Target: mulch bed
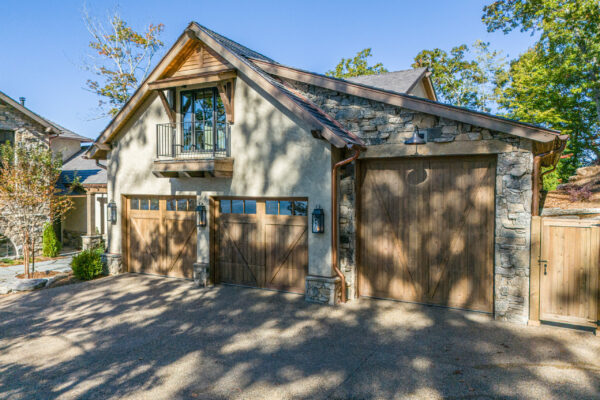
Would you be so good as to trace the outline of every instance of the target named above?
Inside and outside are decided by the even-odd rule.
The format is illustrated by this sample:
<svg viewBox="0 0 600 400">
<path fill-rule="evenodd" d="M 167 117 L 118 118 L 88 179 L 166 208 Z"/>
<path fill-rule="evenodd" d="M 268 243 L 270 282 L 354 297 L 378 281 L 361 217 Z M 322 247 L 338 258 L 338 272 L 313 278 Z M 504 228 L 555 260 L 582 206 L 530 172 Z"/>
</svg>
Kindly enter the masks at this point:
<svg viewBox="0 0 600 400">
<path fill-rule="evenodd" d="M 28 277 L 27 276 L 27 275 L 23 273 L 16 276 L 19 279 L 33 279 L 46 278 L 57 275 L 61 272 L 55 271 L 36 271 Z"/>
</svg>

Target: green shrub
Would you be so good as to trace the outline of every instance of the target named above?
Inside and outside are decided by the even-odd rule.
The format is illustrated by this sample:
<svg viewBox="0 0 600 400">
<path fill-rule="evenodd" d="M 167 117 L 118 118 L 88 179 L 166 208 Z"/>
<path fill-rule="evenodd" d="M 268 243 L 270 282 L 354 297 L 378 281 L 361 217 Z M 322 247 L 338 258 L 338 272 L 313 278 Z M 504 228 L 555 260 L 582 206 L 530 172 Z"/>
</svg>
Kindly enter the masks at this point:
<svg viewBox="0 0 600 400">
<path fill-rule="evenodd" d="M 102 274 L 103 265 L 102 267 L 101 255 L 103 252 L 102 248 L 97 248 L 95 249 L 85 250 L 73 257 L 71 264 L 72 271 L 77 278 L 83 280 L 90 280 Z"/>
<path fill-rule="evenodd" d="M 61 249 L 61 244 L 56 236 L 56 234 L 53 225 L 50 223 L 46 223 L 44 227 L 43 236 L 43 256 L 48 257 L 56 257 L 59 253 Z"/>
</svg>

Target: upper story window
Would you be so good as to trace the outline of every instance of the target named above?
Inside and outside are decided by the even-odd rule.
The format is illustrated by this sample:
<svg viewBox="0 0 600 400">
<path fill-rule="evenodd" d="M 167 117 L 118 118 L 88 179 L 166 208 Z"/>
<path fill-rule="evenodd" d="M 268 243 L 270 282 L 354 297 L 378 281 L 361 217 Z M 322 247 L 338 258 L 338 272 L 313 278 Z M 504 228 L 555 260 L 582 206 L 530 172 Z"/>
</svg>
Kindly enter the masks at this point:
<svg viewBox="0 0 600 400">
<path fill-rule="evenodd" d="M 4 130 L 0 129 L 0 145 L 7 144 L 5 143 L 9 142 L 14 145 L 15 135 L 14 131 L 10 130 Z"/>
<path fill-rule="evenodd" d="M 226 149 L 226 130 L 227 126 L 225 108 L 217 88 L 206 88 L 192 91 L 186 91 L 181 93 L 180 110 L 182 129 L 182 151 L 221 151 Z"/>
</svg>

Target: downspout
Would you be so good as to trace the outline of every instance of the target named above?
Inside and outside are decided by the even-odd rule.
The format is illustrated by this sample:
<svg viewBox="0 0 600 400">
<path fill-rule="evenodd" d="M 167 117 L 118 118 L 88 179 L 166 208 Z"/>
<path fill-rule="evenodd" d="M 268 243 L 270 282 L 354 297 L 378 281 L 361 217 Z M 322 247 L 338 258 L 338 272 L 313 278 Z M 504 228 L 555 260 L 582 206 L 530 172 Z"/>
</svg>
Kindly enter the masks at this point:
<svg viewBox="0 0 600 400">
<path fill-rule="evenodd" d="M 351 157 L 337 163 L 333 166 L 332 173 L 332 215 L 331 219 L 332 223 L 332 267 L 334 272 L 341 279 L 341 302 L 344 303 L 347 301 L 346 288 L 346 281 L 344 275 L 338 266 L 338 190 L 337 173 L 339 168 L 354 161 L 359 157 L 361 150 L 359 146 L 354 145 L 353 148 L 355 152 Z"/>
<path fill-rule="evenodd" d="M 543 176 L 555 170 L 557 165 L 555 164 L 553 168 L 540 174 L 541 166 L 541 159 L 549 155 L 560 153 L 565 149 L 568 140 L 563 140 L 559 147 L 544 153 L 534 156 L 533 167 L 533 172 L 532 177 L 533 181 L 532 200 L 532 216 L 539 216 L 540 190 L 541 192 L 540 183 Z"/>
</svg>

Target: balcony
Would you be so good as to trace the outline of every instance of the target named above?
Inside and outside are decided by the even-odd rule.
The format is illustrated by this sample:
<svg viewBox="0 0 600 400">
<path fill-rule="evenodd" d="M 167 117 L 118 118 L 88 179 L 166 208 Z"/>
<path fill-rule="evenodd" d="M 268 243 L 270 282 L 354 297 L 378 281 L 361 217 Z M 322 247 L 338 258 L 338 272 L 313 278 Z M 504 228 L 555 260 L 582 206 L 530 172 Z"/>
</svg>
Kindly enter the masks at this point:
<svg viewBox="0 0 600 400">
<path fill-rule="evenodd" d="M 230 156 L 230 126 L 226 123 L 220 123 L 215 127 L 203 121 L 199 122 L 184 122 L 176 124 L 160 124 L 156 125 L 157 135 L 157 152 L 152 171 L 156 176 L 169 178 L 196 177 L 231 177 L 233 172 L 233 160 Z"/>
</svg>

